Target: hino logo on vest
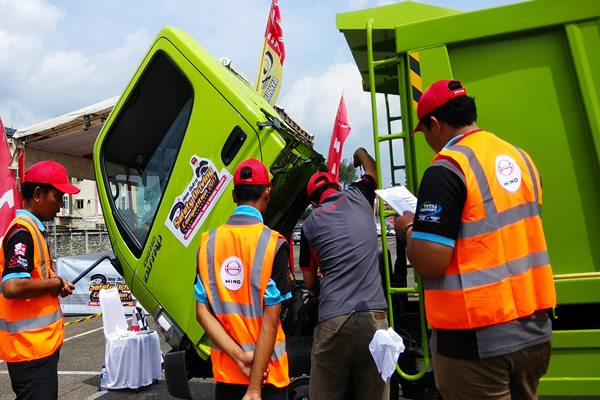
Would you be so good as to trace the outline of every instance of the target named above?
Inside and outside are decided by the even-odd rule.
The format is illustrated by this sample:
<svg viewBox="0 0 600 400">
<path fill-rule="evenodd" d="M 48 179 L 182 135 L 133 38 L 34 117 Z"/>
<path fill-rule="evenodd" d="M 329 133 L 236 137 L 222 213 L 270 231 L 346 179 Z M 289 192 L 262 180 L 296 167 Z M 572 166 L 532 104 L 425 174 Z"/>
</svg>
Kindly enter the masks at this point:
<svg viewBox="0 0 600 400">
<path fill-rule="evenodd" d="M 239 258 L 235 256 L 231 256 L 224 260 L 221 266 L 220 275 L 221 280 L 223 284 L 227 289 L 231 290 L 236 291 L 241 288 L 242 284 L 244 280 L 244 267 L 242 262 Z"/>
<path fill-rule="evenodd" d="M 496 157 L 495 166 L 496 176 L 502 188 L 511 192 L 516 192 L 520 188 L 522 180 L 521 171 L 520 167 L 514 159 L 507 155 L 501 154 Z"/>
</svg>

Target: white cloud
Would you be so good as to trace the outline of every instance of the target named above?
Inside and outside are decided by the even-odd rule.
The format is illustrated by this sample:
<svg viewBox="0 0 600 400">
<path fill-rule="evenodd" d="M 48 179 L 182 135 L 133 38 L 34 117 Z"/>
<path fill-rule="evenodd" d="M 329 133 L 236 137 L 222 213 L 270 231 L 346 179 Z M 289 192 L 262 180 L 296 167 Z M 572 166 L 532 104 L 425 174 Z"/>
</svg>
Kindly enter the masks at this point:
<svg viewBox="0 0 600 400">
<path fill-rule="evenodd" d="M 367 122 L 363 111 L 366 105 L 370 107 L 368 95 L 361 90 L 362 85 L 361 78 L 356 65 L 348 63 L 331 65 L 324 74 L 314 77 L 304 77 L 295 82 L 292 87 L 279 102 L 283 105 L 288 113 L 309 131 L 315 135 L 315 147 L 324 154 L 328 148 L 332 130 L 340 99 L 343 91 L 348 113 L 348 119 L 352 128 L 350 137 L 362 136 L 364 132 L 364 127 Z"/>
<path fill-rule="evenodd" d="M 46 32 L 54 29 L 59 22 L 64 18 L 64 12 L 46 1 L 42 0 L 0 0 L 0 15 L 2 15 L 2 29 L 8 32 L 19 33 Z"/>
<path fill-rule="evenodd" d="M 362 90 L 362 79 L 354 63 L 342 63 L 331 65 L 324 74 L 314 77 L 304 77 L 295 82 L 292 87 L 279 102 L 291 116 L 310 132 L 315 135 L 315 148 L 323 154 L 327 152 L 335 118 L 339 104 L 340 98 L 343 93 L 348 115 L 348 119 L 352 129 L 344 147 L 343 158 L 350 158 L 357 146 L 366 147 L 371 153 L 373 148 L 372 131 L 372 123 L 370 95 Z M 379 100 L 379 109 L 384 106 Z"/>
<path fill-rule="evenodd" d="M 354 63 L 339 63 L 330 65 L 326 72 L 314 77 L 307 76 L 297 80 L 278 102 L 294 120 L 311 133 L 315 135 L 315 149 L 326 157 L 328 152 L 331 135 L 341 96 L 343 91 L 349 122 L 352 129 L 344 145 L 342 159 L 352 159 L 353 152 L 359 147 L 363 147 L 374 157 L 373 129 L 370 93 L 363 91 L 362 78 Z M 387 133 L 384 96 L 377 94 L 377 105 L 379 134 Z M 389 157 L 387 145 L 380 145 L 382 163 L 383 185 L 390 185 Z M 403 160 L 402 147 L 398 144 L 394 144 L 395 164 Z M 391 113 L 395 115 L 399 108 L 397 96 L 392 96 L 390 100 Z M 397 178 L 403 183 L 403 174 L 398 173 Z"/>
<path fill-rule="evenodd" d="M 0 83 L 0 92 L 5 96 L 10 97 L 18 93 L 17 85 L 29 76 L 31 67 L 46 49 L 44 43 L 52 34 L 55 28 L 64 17 L 64 12 L 42 0 L 24 0 L 20 1 L 0 0 L 0 13 L 2 20 L 0 27 L 0 75 L 2 79 Z"/>
<path fill-rule="evenodd" d="M 369 2 L 368 0 L 350 0 L 349 4 L 351 9 L 361 9 L 366 8 Z"/>
</svg>

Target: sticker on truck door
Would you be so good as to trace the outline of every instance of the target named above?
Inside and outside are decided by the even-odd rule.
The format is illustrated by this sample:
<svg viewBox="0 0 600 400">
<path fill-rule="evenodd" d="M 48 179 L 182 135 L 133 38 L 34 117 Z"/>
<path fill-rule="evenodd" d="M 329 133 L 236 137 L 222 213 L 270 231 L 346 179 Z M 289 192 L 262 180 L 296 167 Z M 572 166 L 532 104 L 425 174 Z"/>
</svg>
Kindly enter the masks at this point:
<svg viewBox="0 0 600 400">
<path fill-rule="evenodd" d="M 224 191 L 232 177 L 230 173 L 224 168 L 219 172 L 210 160 L 194 155 L 190 159 L 190 166 L 193 172 L 192 178 L 189 184 L 181 195 L 176 198 L 170 210 L 165 224 L 176 237 L 182 243 L 187 247 Z"/>
</svg>

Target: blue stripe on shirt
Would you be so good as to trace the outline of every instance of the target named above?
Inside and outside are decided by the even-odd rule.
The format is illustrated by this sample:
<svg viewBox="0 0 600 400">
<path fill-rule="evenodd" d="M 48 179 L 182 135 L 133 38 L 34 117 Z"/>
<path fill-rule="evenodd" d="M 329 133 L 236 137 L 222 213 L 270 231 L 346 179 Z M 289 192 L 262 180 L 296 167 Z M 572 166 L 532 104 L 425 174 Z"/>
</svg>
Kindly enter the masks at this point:
<svg viewBox="0 0 600 400">
<path fill-rule="evenodd" d="M 291 298 L 291 292 L 284 295 L 281 294 L 274 281 L 270 278 L 264 297 L 264 306 L 271 306 L 279 304 L 286 300 Z"/>
<path fill-rule="evenodd" d="M 194 291 L 195 297 L 197 302 L 201 302 L 205 304 L 209 304 L 209 302 L 208 297 L 199 274 L 197 274 L 196 283 L 194 286 Z"/>
<path fill-rule="evenodd" d="M 41 221 L 34 215 L 26 210 L 22 209 L 18 209 L 15 213 L 17 217 L 22 216 L 23 216 L 27 217 L 33 220 L 37 225 L 41 232 L 45 232 L 45 228 Z"/>
<path fill-rule="evenodd" d="M 423 240 L 435 243 L 454 248 L 456 243 L 456 241 L 440 235 L 435 234 L 416 231 L 412 231 L 411 239 Z"/>
<path fill-rule="evenodd" d="M 10 273 L 6 275 L 2 278 L 2 283 L 12 279 L 30 279 L 32 275 L 28 272 L 13 272 L 15 273 Z"/>
<path fill-rule="evenodd" d="M 263 222 L 263 218 L 262 215 L 259 210 L 251 206 L 247 205 L 239 205 L 241 206 L 237 206 L 233 213 L 233 215 L 242 215 L 251 216 L 256 218 Z"/>
</svg>

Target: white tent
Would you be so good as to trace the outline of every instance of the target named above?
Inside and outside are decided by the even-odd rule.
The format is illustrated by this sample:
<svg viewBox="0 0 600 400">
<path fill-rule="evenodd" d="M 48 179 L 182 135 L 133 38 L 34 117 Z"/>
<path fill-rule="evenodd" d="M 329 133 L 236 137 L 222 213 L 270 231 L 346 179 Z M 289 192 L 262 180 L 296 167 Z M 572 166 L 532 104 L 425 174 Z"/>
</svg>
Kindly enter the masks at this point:
<svg viewBox="0 0 600 400">
<path fill-rule="evenodd" d="M 26 128 L 17 130 L 13 136 L 14 146 L 25 150 L 25 169 L 39 161 L 50 159 L 63 164 L 71 176 L 84 179 L 95 180 L 92 158 L 93 146 L 103 124 L 112 110 L 119 97 L 117 96 L 100 102 L 39 123 Z"/>
</svg>

